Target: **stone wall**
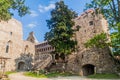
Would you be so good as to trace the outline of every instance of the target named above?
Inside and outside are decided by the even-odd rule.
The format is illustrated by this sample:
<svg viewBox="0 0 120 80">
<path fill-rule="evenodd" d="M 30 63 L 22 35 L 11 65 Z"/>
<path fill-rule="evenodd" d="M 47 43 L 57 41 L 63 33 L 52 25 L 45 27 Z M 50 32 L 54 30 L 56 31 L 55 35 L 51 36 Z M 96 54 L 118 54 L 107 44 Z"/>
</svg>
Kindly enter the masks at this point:
<svg viewBox="0 0 120 80">
<path fill-rule="evenodd" d="M 116 72 L 116 67 L 115 62 L 113 58 L 110 54 L 111 54 L 109 48 L 99 49 L 98 48 L 94 49 L 90 49 L 85 47 L 84 43 L 85 43 L 90 39 L 94 37 L 96 35 L 104 32 L 105 33 L 107 34 L 108 40 L 109 38 L 109 31 L 107 22 L 104 17 L 100 14 L 97 14 L 93 11 L 95 10 L 88 10 L 86 11 L 81 15 L 75 19 L 74 18 L 75 24 L 76 25 L 72 28 L 76 29 L 76 26 L 79 25 L 80 27 L 79 31 L 77 32 L 76 33 L 74 39 L 78 41 L 78 46 L 77 44 L 78 50 L 75 55 L 74 52 L 71 56 L 70 54 L 67 65 L 67 71 L 71 71 L 76 73 L 76 72 L 82 75 L 84 75 L 84 71 L 85 73 L 85 75 L 94 73 L 103 73 L 112 72 L 112 73 Z M 89 71 L 90 70 L 90 73 L 86 72 Z M 72 60 L 71 58 L 72 56 Z M 90 68 L 92 69 L 89 69 Z M 85 70 L 86 68 L 86 71 Z"/>
<path fill-rule="evenodd" d="M 32 43 L 28 41 L 23 41 L 23 37 L 22 24 L 18 21 L 12 18 L 11 20 L 10 18 L 10 20 L 6 22 L 2 21 L 0 23 L 0 56 L 6 57 L 11 59 L 7 60 L 6 65 L 6 70 L 9 71 L 17 69 L 16 60 L 17 59 L 22 56 L 20 55 L 23 54 L 29 54 L 27 53 L 32 54 L 36 53 L 35 52 L 34 43 Z M 7 49 L 8 46 L 8 51 L 6 51 Z M 27 50 L 26 48 L 27 46 Z"/>
</svg>

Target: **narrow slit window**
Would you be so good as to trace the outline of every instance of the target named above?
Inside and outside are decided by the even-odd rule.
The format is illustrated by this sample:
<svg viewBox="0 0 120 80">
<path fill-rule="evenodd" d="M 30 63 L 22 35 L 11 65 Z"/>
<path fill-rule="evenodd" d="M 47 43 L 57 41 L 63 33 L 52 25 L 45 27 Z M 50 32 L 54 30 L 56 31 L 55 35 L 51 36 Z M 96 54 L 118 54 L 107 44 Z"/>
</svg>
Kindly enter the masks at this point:
<svg viewBox="0 0 120 80">
<path fill-rule="evenodd" d="M 11 37 L 13 33 L 11 31 L 10 33 Z"/>
<path fill-rule="evenodd" d="M 10 52 L 9 51 L 9 45 L 7 43 L 6 48 L 6 53 Z"/>
</svg>

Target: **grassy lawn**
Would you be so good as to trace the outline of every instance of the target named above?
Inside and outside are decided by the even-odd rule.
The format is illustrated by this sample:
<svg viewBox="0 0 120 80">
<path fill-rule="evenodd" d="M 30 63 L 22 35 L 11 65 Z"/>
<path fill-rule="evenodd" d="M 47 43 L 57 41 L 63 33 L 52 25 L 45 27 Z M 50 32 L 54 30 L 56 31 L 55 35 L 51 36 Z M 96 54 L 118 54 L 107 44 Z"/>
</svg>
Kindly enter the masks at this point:
<svg viewBox="0 0 120 80">
<path fill-rule="evenodd" d="M 9 74 L 18 73 L 16 71 L 8 71 L 4 73 L 7 75 L 11 75 Z"/>
<path fill-rule="evenodd" d="M 76 74 L 66 73 L 55 72 L 47 73 L 49 74 L 44 74 L 42 73 L 38 74 L 31 72 L 27 72 L 23 74 L 26 76 L 29 76 L 39 78 L 48 78 L 61 76 L 72 76 Z"/>
<path fill-rule="evenodd" d="M 25 72 L 24 75 L 27 76 L 39 78 L 46 78 L 48 77 L 43 74 L 39 74 L 39 75 L 35 73 L 31 72 Z"/>
<path fill-rule="evenodd" d="M 89 78 L 102 79 L 120 79 L 120 76 L 116 75 L 118 74 L 113 74 L 107 73 L 109 74 L 99 74 L 89 75 L 88 78 Z"/>
</svg>

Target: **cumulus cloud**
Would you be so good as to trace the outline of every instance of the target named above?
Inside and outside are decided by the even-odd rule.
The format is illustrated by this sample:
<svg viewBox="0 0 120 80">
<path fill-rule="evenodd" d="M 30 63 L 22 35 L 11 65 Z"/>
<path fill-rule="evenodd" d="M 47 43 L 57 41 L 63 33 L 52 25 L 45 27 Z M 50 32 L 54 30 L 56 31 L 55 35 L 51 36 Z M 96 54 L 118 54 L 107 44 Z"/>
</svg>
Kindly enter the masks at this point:
<svg viewBox="0 0 120 80">
<path fill-rule="evenodd" d="M 38 24 L 37 22 L 32 22 L 26 26 L 30 27 L 28 28 L 33 28 L 39 25 Z"/>
<path fill-rule="evenodd" d="M 30 13 L 31 11 L 30 16 L 35 17 L 39 16 L 38 15 L 38 13 L 36 11 L 32 10 L 31 9 Z"/>
<path fill-rule="evenodd" d="M 41 12 L 45 12 L 55 8 L 55 4 L 52 3 L 47 6 L 44 6 L 40 4 L 38 8 L 39 11 Z"/>
</svg>

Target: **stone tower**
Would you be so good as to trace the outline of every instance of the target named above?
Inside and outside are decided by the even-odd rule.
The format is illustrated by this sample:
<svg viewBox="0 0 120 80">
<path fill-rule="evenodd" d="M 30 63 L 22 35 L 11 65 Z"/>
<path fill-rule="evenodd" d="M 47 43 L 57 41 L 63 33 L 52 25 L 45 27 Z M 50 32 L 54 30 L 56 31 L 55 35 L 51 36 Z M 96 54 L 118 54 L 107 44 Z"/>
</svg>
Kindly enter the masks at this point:
<svg viewBox="0 0 120 80">
<path fill-rule="evenodd" d="M 30 32 L 28 37 L 27 40 L 28 41 L 29 41 L 33 43 L 38 43 L 38 40 L 36 38 L 34 34 L 34 32 Z"/>
<path fill-rule="evenodd" d="M 103 49 L 93 48 L 95 49 L 89 48 L 89 49 L 85 47 L 84 43 L 85 43 L 90 39 L 94 37 L 96 35 L 104 32 L 105 33 L 108 35 L 109 35 L 108 23 L 107 22 L 103 16 L 104 15 L 98 14 L 96 14 L 94 10 L 88 10 L 86 11 L 78 17 L 75 20 L 74 18 L 75 23 L 74 30 L 78 24 L 80 27 L 79 31 L 75 33 L 75 38 L 78 42 L 78 51 L 69 56 L 69 57 L 67 68 L 68 71 L 71 71 L 79 73 L 81 75 L 88 75 L 96 73 L 106 73 L 110 72 L 112 73 L 116 72 L 116 67 L 115 62 L 111 55 L 110 51 L 111 50 L 107 47 Z"/>
<path fill-rule="evenodd" d="M 31 62 L 30 61 L 32 60 L 35 53 L 35 44 L 30 42 L 31 41 L 24 41 L 23 38 L 23 33 L 22 26 L 21 22 L 20 22 L 17 20 L 13 18 L 8 21 L 7 22 L 3 21 L 0 22 L 0 56 L 9 58 L 11 59 L 7 60 L 5 69 L 6 71 L 17 70 L 26 70 L 31 67 L 28 66 L 31 66 Z M 1 66 L 4 66 L 0 63 L 0 71 L 1 70 L 4 68 L 2 67 Z"/>
</svg>

